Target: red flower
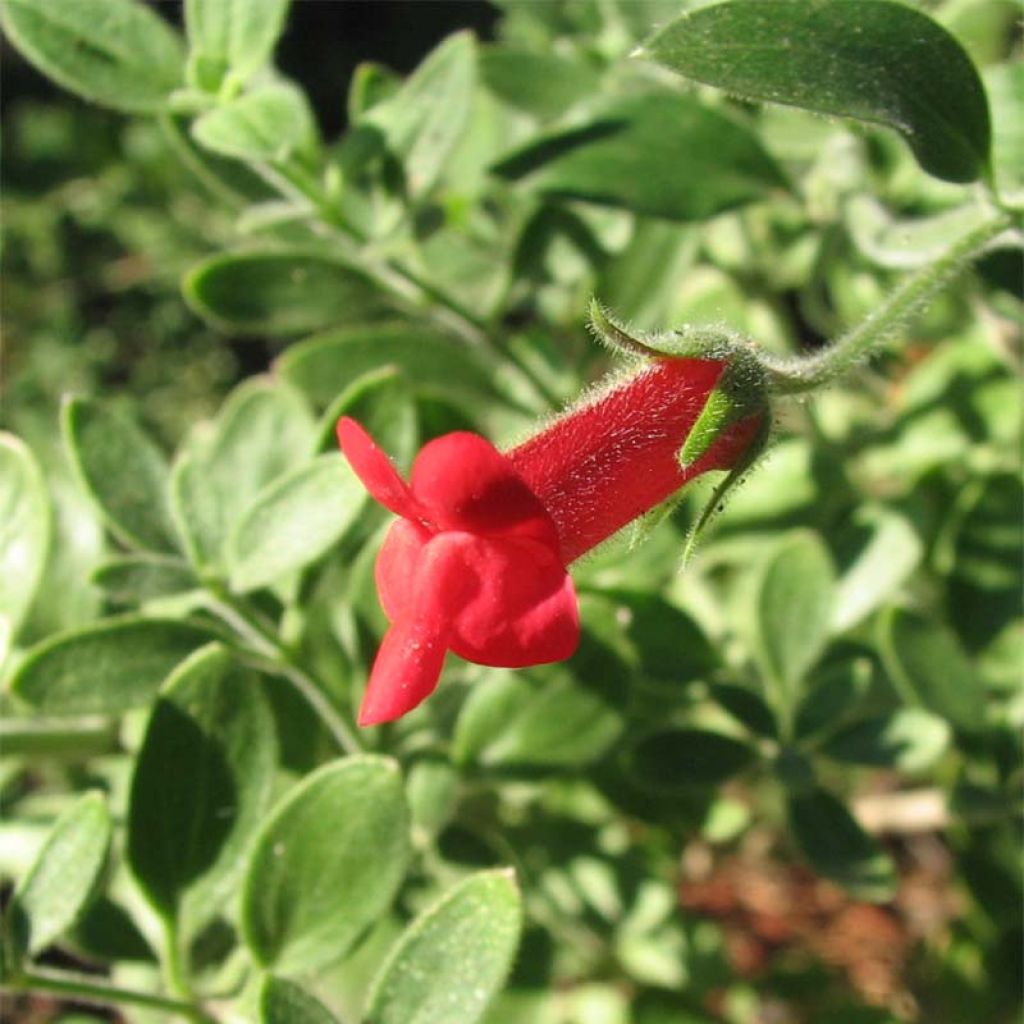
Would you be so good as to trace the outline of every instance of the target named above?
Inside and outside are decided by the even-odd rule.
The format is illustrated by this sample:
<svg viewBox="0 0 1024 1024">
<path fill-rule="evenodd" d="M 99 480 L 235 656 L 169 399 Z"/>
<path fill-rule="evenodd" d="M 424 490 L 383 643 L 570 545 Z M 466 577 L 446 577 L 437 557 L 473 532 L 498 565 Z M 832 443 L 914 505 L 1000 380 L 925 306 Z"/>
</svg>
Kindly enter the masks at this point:
<svg viewBox="0 0 1024 1024">
<path fill-rule="evenodd" d="M 392 720 L 414 708 L 435 689 L 447 650 L 478 664 L 515 668 L 562 660 L 574 653 L 579 637 L 578 601 L 565 566 L 674 493 L 690 479 L 710 469 L 728 468 L 743 454 L 758 429 L 761 415 L 752 415 L 729 426 L 694 464 L 682 469 L 677 454 L 725 367 L 722 361 L 658 358 L 636 374 L 568 412 L 520 446 L 503 455 L 482 437 L 467 432 L 451 433 L 428 443 L 417 456 L 408 486 L 381 450 L 355 421 L 343 417 L 336 428 L 341 449 L 373 497 L 401 517 L 390 529 L 375 566 L 381 604 L 392 623 L 375 660 L 359 717 L 361 726 Z"/>
</svg>

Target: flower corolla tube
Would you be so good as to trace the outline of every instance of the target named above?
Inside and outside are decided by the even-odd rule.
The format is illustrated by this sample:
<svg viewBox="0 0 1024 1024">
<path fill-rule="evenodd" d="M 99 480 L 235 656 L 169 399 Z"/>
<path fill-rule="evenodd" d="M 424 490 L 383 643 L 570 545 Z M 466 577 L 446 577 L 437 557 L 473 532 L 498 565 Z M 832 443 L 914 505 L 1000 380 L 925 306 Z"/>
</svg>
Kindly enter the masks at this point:
<svg viewBox="0 0 1024 1024">
<path fill-rule="evenodd" d="M 569 659 L 578 645 L 580 630 L 577 598 L 568 565 L 670 496 L 691 479 L 707 471 L 735 466 L 756 436 L 764 413 L 756 412 L 726 425 L 693 463 L 684 464 L 678 455 L 727 365 L 714 359 L 654 358 L 634 374 L 590 395 L 515 448 L 503 453 L 478 434 L 457 431 L 429 441 L 416 457 L 408 483 L 358 422 L 344 416 L 336 425 L 340 448 L 371 495 L 399 517 L 391 526 L 377 558 L 375 576 L 381 604 L 391 624 L 375 659 L 359 715 L 360 726 L 396 719 L 421 703 L 436 688 L 447 651 L 481 665 L 517 668 Z"/>
</svg>

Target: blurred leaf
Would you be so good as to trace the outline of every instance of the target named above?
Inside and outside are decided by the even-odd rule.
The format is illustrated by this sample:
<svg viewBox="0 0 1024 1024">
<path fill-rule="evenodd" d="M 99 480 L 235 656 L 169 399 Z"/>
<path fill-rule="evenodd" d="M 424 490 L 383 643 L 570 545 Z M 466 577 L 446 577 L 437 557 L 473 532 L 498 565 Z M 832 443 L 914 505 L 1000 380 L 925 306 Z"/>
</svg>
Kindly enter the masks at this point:
<svg viewBox="0 0 1024 1024">
<path fill-rule="evenodd" d="M 841 726 L 860 709 L 871 687 L 874 673 L 872 661 L 866 657 L 855 657 L 825 667 L 814 675 L 812 686 L 802 699 L 796 710 L 794 732 L 797 739 L 804 739 L 820 733 L 828 733 Z"/>
<path fill-rule="evenodd" d="M 842 803 L 824 789 L 804 794 L 791 794 L 788 798 L 789 823 L 795 839 L 812 866 L 818 873 L 842 886 L 857 898 L 873 902 L 882 902 L 892 897 L 896 883 L 895 869 L 890 859 L 868 834 L 864 832 Z"/>
<path fill-rule="evenodd" d="M 1024 186 L 1024 64 L 1018 60 L 985 69 L 983 76 L 992 112 L 994 177 L 997 188 L 1005 200 L 1019 203 Z"/>
<path fill-rule="evenodd" d="M 0 10 L 4 31 L 32 64 L 63 87 L 91 101 L 120 110 L 136 113 L 156 113 L 163 109 L 171 92 L 182 83 L 183 67 L 180 40 L 167 23 L 151 9 L 133 0 L 4 0 Z"/>
<path fill-rule="evenodd" d="M 259 965 L 286 974 L 312 972 L 342 958 L 364 931 L 388 908 L 405 873 L 408 852 L 408 817 L 400 775 L 392 760 L 360 755 L 329 764 L 303 779 L 273 811 L 260 835 L 249 863 L 242 899 L 241 922 L 245 941 Z"/>
<path fill-rule="evenodd" d="M 425 193 L 434 184 L 448 157 L 466 126 L 476 75 L 475 43 L 471 32 L 459 32 L 443 40 L 425 59 L 394 96 L 372 107 L 365 115 L 365 121 L 380 128 L 392 153 L 399 157 L 405 170 L 407 188 L 414 197 Z"/>
<path fill-rule="evenodd" d="M 5 758 L 40 758 L 78 760 L 115 751 L 119 747 L 118 731 L 115 723 L 103 716 L 85 716 L 73 718 L 44 718 L 36 716 L 23 718 L 7 715 L 0 719 L 0 750 Z"/>
<path fill-rule="evenodd" d="M 16 887 L 6 911 L 9 947 L 16 959 L 42 951 L 74 924 L 96 894 L 106 862 L 112 831 L 110 816 L 104 797 L 92 791 L 81 797 L 57 820 L 27 874 Z"/>
<path fill-rule="evenodd" d="M 232 589 L 243 592 L 268 585 L 287 573 L 304 567 L 325 554 L 356 521 L 365 504 L 366 491 L 340 452 L 320 456 L 276 480 L 261 491 L 241 517 L 229 538 L 228 563 Z"/>
<path fill-rule="evenodd" d="M 385 312 L 388 307 L 387 299 L 363 271 L 341 260 L 296 250 L 290 251 L 228 253 L 211 257 L 193 268 L 184 278 L 183 288 L 185 300 L 194 311 L 222 330 L 271 335 L 287 335 L 308 332 L 336 323 L 366 320 Z"/>
<path fill-rule="evenodd" d="M 407 795 L 414 834 L 418 831 L 433 836 L 448 823 L 457 803 L 460 779 L 457 771 L 447 759 L 437 758 L 423 758 L 414 763 L 408 772 Z"/>
<path fill-rule="evenodd" d="M 57 716 L 97 714 L 119 715 L 131 708 L 144 705 L 150 701 L 169 672 L 193 650 L 212 638 L 208 631 L 182 621 L 126 617 L 102 620 L 94 624 L 51 637 L 30 650 L 10 679 L 10 690 L 40 712 Z"/>
<path fill-rule="evenodd" d="M 504 157 L 492 170 L 501 177 L 520 182 L 544 194 L 587 200 L 675 220 L 700 220 L 787 187 L 781 172 L 752 133 L 740 122 L 699 102 L 695 97 L 664 91 L 610 101 L 591 113 L 585 122 L 551 132 Z"/>
<path fill-rule="evenodd" d="M 884 616 L 880 623 L 879 646 L 887 670 L 908 703 L 921 706 L 944 717 L 954 726 L 970 732 L 980 731 L 985 724 L 985 697 L 981 681 L 950 629 L 907 610 L 896 608 Z"/>
<path fill-rule="evenodd" d="M 0 666 L 4 662 L 35 595 L 43 575 L 49 548 L 51 529 L 51 510 L 45 482 L 41 471 L 29 448 L 13 435 L 0 432 Z"/>
<path fill-rule="evenodd" d="M 224 75 L 229 69 L 236 81 L 243 82 L 267 62 L 284 27 L 289 0 L 196 0 L 185 0 L 185 22 L 199 86 L 214 92 L 219 88 Z"/>
<path fill-rule="evenodd" d="M 710 687 L 709 695 L 737 721 L 749 730 L 757 735 L 773 738 L 777 737 L 778 729 L 774 713 L 760 695 L 745 686 L 727 683 L 715 683 Z"/>
<path fill-rule="evenodd" d="M 215 420 L 212 433 L 186 445 L 177 459 L 171 478 L 172 509 L 191 559 L 198 568 L 226 576 L 227 540 L 233 527 L 263 488 L 313 454 L 314 424 L 304 401 L 293 389 L 270 378 L 249 379 L 232 393 Z"/>
<path fill-rule="evenodd" d="M 191 590 L 198 586 L 198 581 L 186 563 L 178 558 L 148 553 L 140 553 L 109 558 L 100 564 L 91 575 L 91 581 L 103 591 L 110 601 L 123 605 L 139 605 L 158 598 Z"/>
<path fill-rule="evenodd" d="M 984 91 L 974 66 L 955 38 L 924 14 L 902 4 L 883 0 L 847 0 L 840 4 L 809 4 L 800 0 L 733 0 L 683 14 L 648 38 L 641 53 L 683 75 L 749 99 L 775 102 L 886 125 L 903 135 L 922 167 L 934 176 L 957 183 L 978 179 L 989 160 L 989 115 Z"/>
<path fill-rule="evenodd" d="M 392 365 L 402 372 L 415 390 L 479 401 L 498 397 L 493 380 L 495 369 L 476 351 L 428 327 L 393 323 L 388 324 L 355 326 L 325 333 L 290 346 L 277 362 L 277 368 L 283 377 L 306 393 L 317 406 L 328 406 L 363 374 Z"/>
<path fill-rule="evenodd" d="M 192 125 L 193 136 L 200 144 L 219 155 L 256 162 L 285 160 L 297 150 L 309 147 L 316 137 L 315 123 L 303 93 L 293 86 L 281 84 L 265 86 L 216 107 L 200 116 Z"/>
<path fill-rule="evenodd" d="M 636 740 L 624 753 L 626 770 L 635 782 L 650 791 L 667 793 L 698 787 L 718 786 L 748 768 L 756 758 L 755 751 L 748 745 L 727 735 L 702 729 L 667 727 L 650 733 Z"/>
<path fill-rule="evenodd" d="M 489 1003 L 505 982 L 518 946 L 522 923 L 521 897 L 511 869 L 477 873 L 461 882 L 407 927 L 374 984 L 365 1018 L 367 1024 L 472 1024 L 481 1019 Z"/>
<path fill-rule="evenodd" d="M 923 544 L 909 520 L 894 512 L 884 510 L 874 516 L 873 531 L 869 541 L 842 576 L 837 585 L 832 617 L 832 629 L 836 632 L 843 632 L 856 625 L 893 595 L 914 571 L 923 556 Z"/>
<path fill-rule="evenodd" d="M 61 423 L 66 446 L 80 484 L 95 503 L 106 524 L 117 539 L 129 547 L 159 550 L 174 550 L 176 546 L 174 527 L 170 517 L 167 495 L 167 463 L 162 453 L 136 423 L 103 403 L 84 398 L 71 398 L 63 405 Z"/>
<path fill-rule="evenodd" d="M 960 581 L 980 590 L 998 591 L 1007 590 L 1019 596 L 1024 572 L 1024 523 L 1019 512 L 1024 505 L 1024 485 L 1017 474 L 996 474 L 963 489 L 957 500 L 952 527 L 951 550 L 940 550 L 935 553 L 947 563 L 943 567 Z"/>
<path fill-rule="evenodd" d="M 260 1024 L 334 1024 L 337 1020 L 322 1003 L 302 987 L 286 979 L 266 976 L 260 989 L 259 1000 Z"/>
<path fill-rule="evenodd" d="M 580 101 L 598 92 L 600 79 L 594 69 L 581 61 L 553 52 L 519 50 L 504 46 L 487 46 L 480 53 L 481 75 L 485 85 L 505 103 L 544 120 L 558 118 Z"/>
<path fill-rule="evenodd" d="M 75 924 L 70 937 L 70 944 L 75 951 L 80 951 L 90 959 L 110 963 L 116 961 L 155 961 L 154 953 L 131 917 L 121 904 L 101 895 L 87 907 L 84 913 Z"/>
<path fill-rule="evenodd" d="M 274 725 L 258 674 L 239 665 L 225 648 L 212 644 L 196 652 L 176 670 L 162 687 L 137 758 L 129 803 L 127 856 L 132 870 L 157 912 L 192 932 L 208 921 L 233 893 L 242 870 L 244 856 L 270 804 L 276 763 Z"/>
<path fill-rule="evenodd" d="M 752 624 L 754 632 L 754 653 L 767 682 L 773 692 L 777 709 L 785 714 L 795 705 L 804 677 L 826 648 L 834 598 L 834 571 L 829 553 L 815 533 L 795 532 L 783 538 L 761 567 L 756 582 Z"/>
<path fill-rule="evenodd" d="M 951 735 L 949 727 L 944 720 L 921 709 L 905 708 L 850 725 L 837 732 L 819 749 L 834 760 L 854 764 L 895 768 L 908 773 L 919 772 L 933 764 L 947 750 Z"/>
</svg>

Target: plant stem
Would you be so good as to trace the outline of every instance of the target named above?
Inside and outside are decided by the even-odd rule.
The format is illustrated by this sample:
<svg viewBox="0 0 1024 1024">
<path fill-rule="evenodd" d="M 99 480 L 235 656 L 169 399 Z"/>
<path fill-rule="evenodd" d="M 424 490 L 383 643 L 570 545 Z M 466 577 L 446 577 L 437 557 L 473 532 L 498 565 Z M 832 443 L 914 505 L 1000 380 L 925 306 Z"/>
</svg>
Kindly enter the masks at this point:
<svg viewBox="0 0 1024 1024">
<path fill-rule="evenodd" d="M 268 668 L 289 681 L 321 720 L 341 749 L 348 754 L 360 753 L 363 747 L 354 726 L 345 720 L 326 695 L 324 687 L 296 662 L 291 651 L 246 608 L 225 592 L 210 590 L 207 600 L 208 607 L 241 636 L 266 662 Z"/>
<path fill-rule="evenodd" d="M 1013 225 L 1011 215 L 1004 212 L 961 238 L 938 260 L 907 278 L 892 292 L 882 307 L 830 346 L 810 357 L 785 360 L 761 357 L 774 390 L 781 394 L 793 394 L 810 391 L 827 384 L 876 352 L 906 321 L 947 284 L 974 258 L 982 254 L 994 238 Z"/>
<path fill-rule="evenodd" d="M 216 1018 L 195 1003 L 147 992 L 122 988 L 102 978 L 70 972 L 38 967 L 31 969 L 23 970 L 4 984 L 4 990 L 14 992 L 35 992 L 70 998 L 91 1004 L 108 1005 L 132 1005 L 181 1016 L 197 1024 L 216 1024 Z"/>
</svg>

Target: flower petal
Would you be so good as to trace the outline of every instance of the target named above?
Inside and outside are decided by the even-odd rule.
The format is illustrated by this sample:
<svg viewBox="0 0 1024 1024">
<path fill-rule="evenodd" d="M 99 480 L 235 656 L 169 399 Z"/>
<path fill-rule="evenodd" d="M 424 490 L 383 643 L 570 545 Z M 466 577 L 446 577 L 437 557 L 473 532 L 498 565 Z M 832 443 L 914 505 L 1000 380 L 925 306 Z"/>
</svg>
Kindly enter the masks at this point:
<svg viewBox="0 0 1024 1024">
<path fill-rule="evenodd" d="M 373 665 L 358 717 L 358 725 L 367 726 L 393 720 L 412 710 L 431 694 L 437 686 L 446 652 L 444 640 L 429 623 L 408 615 L 396 621 L 384 636 Z"/>
<path fill-rule="evenodd" d="M 394 621 L 411 612 L 414 580 L 423 547 L 432 535 L 424 526 L 406 519 L 400 519 L 393 522 L 382 545 L 375 564 L 375 579 L 381 604 L 390 621 Z"/>
<path fill-rule="evenodd" d="M 578 644 L 580 631 L 577 599 L 571 579 L 549 546 L 525 537 L 483 537 L 454 530 L 435 536 L 423 547 L 417 569 L 416 604 L 421 613 L 443 615 L 448 633 L 447 644 L 456 654 L 477 663 L 502 667 L 520 667 L 562 660 L 572 655 Z"/>
<path fill-rule="evenodd" d="M 410 519 L 418 518 L 418 507 L 407 484 L 403 481 L 392 463 L 358 422 L 348 417 L 341 417 L 336 426 L 336 433 L 340 448 L 355 472 L 373 497 L 392 512 Z"/>
<path fill-rule="evenodd" d="M 427 509 L 429 518 L 442 530 L 459 530 L 488 534 L 502 533 L 535 538 L 554 547 L 557 543 L 557 535 L 549 514 L 506 457 L 484 438 L 469 432 L 455 432 L 440 437 L 425 445 L 414 462 L 411 477 L 411 487 L 416 499 Z"/>
</svg>

